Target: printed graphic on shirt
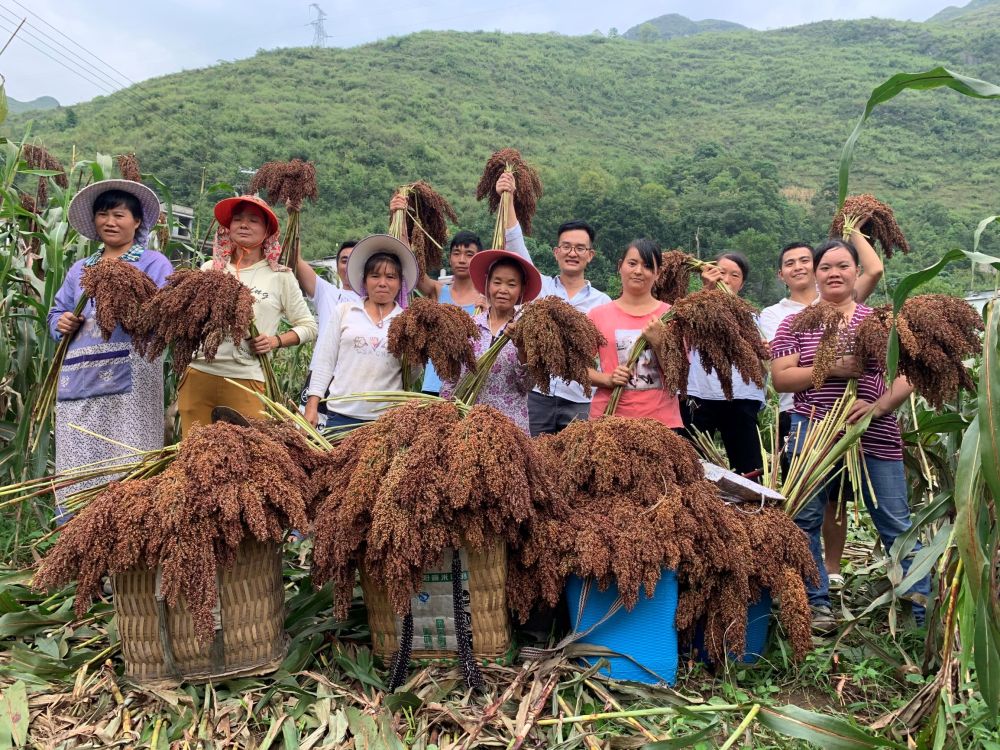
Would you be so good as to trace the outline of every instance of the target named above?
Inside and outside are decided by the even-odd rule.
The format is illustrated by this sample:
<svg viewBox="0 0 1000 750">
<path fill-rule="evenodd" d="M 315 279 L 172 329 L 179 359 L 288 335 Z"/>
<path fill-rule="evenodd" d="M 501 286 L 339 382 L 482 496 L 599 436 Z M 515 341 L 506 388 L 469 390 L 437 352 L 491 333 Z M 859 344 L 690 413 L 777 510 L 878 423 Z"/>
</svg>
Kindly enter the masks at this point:
<svg viewBox="0 0 1000 750">
<path fill-rule="evenodd" d="M 387 345 L 387 338 L 378 336 L 354 336 L 353 348 L 357 353 L 364 354 L 382 356 L 389 356 Z"/>
<path fill-rule="evenodd" d="M 653 358 L 652 352 L 647 350 L 640 357 L 633 371 L 633 376 L 626 388 L 633 390 L 644 390 L 659 389 L 663 387 L 662 377 L 659 368 Z M 630 353 L 636 341 L 642 334 L 642 329 L 615 329 L 615 335 L 618 364 L 623 365 L 627 364 Z"/>
</svg>

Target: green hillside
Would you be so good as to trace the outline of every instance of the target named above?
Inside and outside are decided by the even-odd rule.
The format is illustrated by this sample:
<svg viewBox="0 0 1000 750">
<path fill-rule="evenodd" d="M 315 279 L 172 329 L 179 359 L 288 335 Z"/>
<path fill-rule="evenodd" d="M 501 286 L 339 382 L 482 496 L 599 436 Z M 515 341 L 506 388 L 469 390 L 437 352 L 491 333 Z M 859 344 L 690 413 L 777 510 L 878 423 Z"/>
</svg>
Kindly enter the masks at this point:
<svg viewBox="0 0 1000 750">
<path fill-rule="evenodd" d="M 27 112 L 34 110 L 46 110 L 56 108 L 60 106 L 58 101 L 52 97 L 47 96 L 43 96 L 30 101 L 20 101 L 11 97 L 7 97 L 9 112 L 15 114 Z"/>
<path fill-rule="evenodd" d="M 490 235 L 491 220 L 472 195 L 484 161 L 495 148 L 515 145 L 540 169 L 546 189 L 536 220 L 535 240 L 549 244 L 558 222 L 576 216 L 592 219 L 600 230 L 598 279 L 613 273 L 612 255 L 633 236 L 644 235 L 706 254 L 728 246 L 747 250 L 757 270 L 751 292 L 762 301 L 780 294 L 770 269 L 774 250 L 790 238 L 820 239 L 831 215 L 839 152 L 873 87 L 898 71 L 914 72 L 942 64 L 965 74 L 1000 83 L 1000 47 L 996 43 L 997 3 L 950 21 L 925 24 L 875 20 L 820 23 L 782 30 L 721 32 L 646 43 L 616 37 L 425 32 L 350 49 L 287 49 L 260 53 L 253 58 L 150 80 L 132 89 L 63 110 L 33 114 L 31 134 L 68 163 L 74 145 L 80 153 L 137 151 L 144 167 L 172 186 L 175 200 L 206 210 L 217 195 L 198 195 L 202 185 L 246 182 L 239 170 L 273 159 L 307 156 L 318 164 L 321 203 L 305 208 L 302 221 L 307 255 L 325 255 L 340 239 L 386 226 L 386 206 L 393 185 L 426 178 L 454 203 L 465 226 Z M 969 246 L 976 221 L 999 210 L 1000 178 L 993 136 L 1000 125 L 1000 102 L 972 100 L 947 90 L 906 93 L 876 110 L 858 144 L 851 192 L 873 191 L 894 206 L 916 252 L 892 262 L 892 275 L 917 267 L 949 246 Z M 939 283 L 956 291 L 971 284 L 969 271 L 955 272 Z M 28 118 L 18 115 L 4 124 L 4 135 L 20 137 Z"/>
<path fill-rule="evenodd" d="M 657 17 L 628 29 L 624 34 L 625 38 L 645 41 L 660 38 L 664 40 L 680 37 L 712 32 L 746 30 L 742 25 L 727 21 L 712 19 L 694 21 L 680 14 L 673 13 Z"/>
</svg>

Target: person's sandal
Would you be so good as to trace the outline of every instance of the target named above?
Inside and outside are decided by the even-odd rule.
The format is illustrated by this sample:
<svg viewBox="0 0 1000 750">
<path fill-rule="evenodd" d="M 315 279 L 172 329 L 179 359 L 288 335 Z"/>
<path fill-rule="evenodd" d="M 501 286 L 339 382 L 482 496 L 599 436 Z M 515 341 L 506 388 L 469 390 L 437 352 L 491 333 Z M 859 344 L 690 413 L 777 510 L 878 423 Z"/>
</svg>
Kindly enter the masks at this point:
<svg viewBox="0 0 1000 750">
<path fill-rule="evenodd" d="M 839 590 L 843 588 L 845 583 L 845 580 L 842 574 L 838 573 L 828 573 L 829 588 L 832 590 Z"/>
</svg>

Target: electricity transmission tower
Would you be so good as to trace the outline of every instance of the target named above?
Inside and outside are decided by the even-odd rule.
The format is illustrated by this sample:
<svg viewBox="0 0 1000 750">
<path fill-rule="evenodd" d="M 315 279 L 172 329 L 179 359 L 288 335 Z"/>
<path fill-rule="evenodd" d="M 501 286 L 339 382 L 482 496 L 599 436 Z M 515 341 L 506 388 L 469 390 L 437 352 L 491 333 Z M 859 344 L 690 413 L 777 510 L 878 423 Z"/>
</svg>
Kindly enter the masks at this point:
<svg viewBox="0 0 1000 750">
<path fill-rule="evenodd" d="M 321 48 L 325 46 L 325 42 L 329 35 L 326 34 L 324 24 L 327 14 L 315 3 L 311 3 L 310 8 L 315 10 L 317 17 L 308 24 L 314 27 L 314 33 L 312 45 L 314 47 Z"/>
</svg>

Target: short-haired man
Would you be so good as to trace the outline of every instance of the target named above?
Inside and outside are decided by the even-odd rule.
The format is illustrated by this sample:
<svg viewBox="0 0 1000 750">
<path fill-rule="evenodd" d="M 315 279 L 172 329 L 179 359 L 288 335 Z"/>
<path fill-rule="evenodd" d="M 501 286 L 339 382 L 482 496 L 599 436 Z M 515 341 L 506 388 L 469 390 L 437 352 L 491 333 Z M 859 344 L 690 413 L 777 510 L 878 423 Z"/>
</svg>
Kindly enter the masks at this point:
<svg viewBox="0 0 1000 750">
<path fill-rule="evenodd" d="M 586 268 L 594 257 L 595 229 L 585 221 L 575 220 L 563 223 L 557 230 L 557 240 L 553 251 L 560 273 L 554 277 L 542 274 L 543 286 L 539 296 L 558 296 L 586 315 L 593 308 L 611 301 L 609 296 L 593 287 L 585 277 Z M 589 416 L 591 396 L 580 383 L 551 378 L 548 396 L 536 388 L 529 396 L 529 430 L 533 437 L 543 433 L 558 433 L 574 420 L 587 420 Z M 508 218 L 505 239 L 507 249 L 531 260 L 516 213 L 513 206 Z M 502 193 L 505 186 L 498 182 L 497 192 Z"/>
</svg>

